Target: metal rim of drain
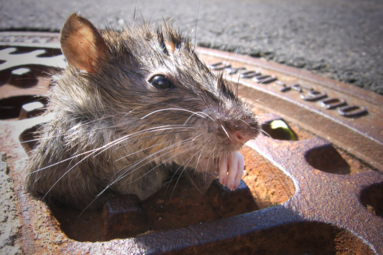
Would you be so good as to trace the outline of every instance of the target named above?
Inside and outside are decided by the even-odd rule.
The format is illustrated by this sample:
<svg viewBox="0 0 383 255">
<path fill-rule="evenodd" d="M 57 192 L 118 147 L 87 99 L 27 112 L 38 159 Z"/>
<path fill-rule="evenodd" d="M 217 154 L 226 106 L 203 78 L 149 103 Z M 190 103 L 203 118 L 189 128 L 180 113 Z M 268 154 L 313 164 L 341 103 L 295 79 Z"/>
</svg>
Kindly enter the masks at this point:
<svg viewBox="0 0 383 255">
<path fill-rule="evenodd" d="M 79 253 L 112 252 L 151 253 L 176 253 L 181 252 L 188 254 L 211 251 L 235 252 L 252 250 L 258 241 L 263 240 L 259 233 L 269 237 L 273 235 L 274 229 L 285 226 L 298 231 L 305 232 L 304 224 L 317 224 L 321 228 L 323 224 L 346 230 L 366 244 L 372 250 L 363 250 L 383 254 L 383 222 L 382 218 L 371 214 L 362 204 L 361 195 L 366 188 L 383 183 L 383 176 L 379 172 L 373 171 L 351 175 L 336 175 L 317 170 L 307 162 L 307 154 L 312 150 L 331 146 L 331 143 L 318 137 L 296 142 L 274 140 L 262 135 L 248 145 L 281 169 L 295 182 L 296 192 L 292 198 L 283 204 L 269 208 L 211 222 L 173 230 L 148 233 L 132 238 L 96 243 L 83 243 L 69 239 L 64 235 L 46 207 L 37 201 L 29 201 L 22 188 L 21 173 L 17 171 L 23 168 L 22 161 L 18 161 L 11 174 L 15 181 L 15 188 L 17 192 L 23 227 L 23 249 L 28 252 L 66 252 L 75 251 Z M 288 72 L 284 69 L 284 76 L 280 77 L 273 68 L 281 70 L 280 66 L 244 57 L 249 70 L 259 69 L 246 75 L 250 76 L 259 73 L 265 73 L 261 79 L 245 82 L 239 88 L 239 94 L 253 101 L 260 100 L 266 109 L 270 105 L 290 104 L 290 106 L 280 110 L 279 115 L 286 119 L 295 121 L 316 134 L 324 137 L 341 147 L 347 147 L 349 142 L 338 141 L 340 137 L 351 135 L 354 139 L 353 143 L 369 139 L 370 150 L 382 149 L 382 139 L 375 135 L 383 129 L 380 121 L 373 129 L 366 129 L 366 124 L 361 122 L 373 123 L 374 117 L 377 121 L 381 115 L 382 98 L 377 96 L 365 101 L 368 93 L 363 93 L 358 97 L 357 92 L 348 93 L 347 89 L 343 90 L 330 90 L 331 84 L 326 84 L 328 80 L 308 78 L 301 74 L 299 83 L 290 77 Z M 299 98 L 303 90 L 318 91 L 305 97 L 316 97 L 325 93 L 341 100 L 329 101 L 321 100 L 322 104 L 329 105 L 340 103 L 344 100 L 360 107 L 352 110 L 368 110 L 356 118 L 347 118 L 340 115 L 335 111 L 328 113 L 324 107 L 309 100 L 303 100 Z M 37 119 L 1 122 L 5 132 L 9 132 L 8 143 L 20 148 L 20 144 L 17 140 L 19 134 L 27 128 L 38 124 Z M 367 143 L 363 142 L 352 147 L 349 151 L 379 170 L 383 170 L 379 156 L 382 150 L 368 156 L 369 150 L 357 151 Z M 319 129 L 315 122 L 311 126 L 304 123 L 309 112 L 321 121 L 325 120 L 325 124 L 331 121 L 336 122 L 327 129 L 339 128 L 343 135 L 333 132 L 328 135 Z M 229 59 L 230 54 L 203 49 L 197 49 L 207 63 L 218 63 L 215 58 L 219 55 L 220 61 Z M 272 114 L 263 116 L 262 124 L 282 117 Z M 275 81 L 291 84 L 291 91 L 280 92 L 281 85 Z M 25 115 L 33 116 L 34 107 L 27 108 Z M 41 225 L 41 229 L 31 229 L 37 221 Z M 238 80 L 232 69 L 229 79 Z M 239 57 L 234 62 L 242 66 L 243 60 Z M 34 216 L 30 211 L 42 211 Z M 234 244 L 242 242 L 244 246 L 238 247 Z M 21 157 L 24 153 L 17 153 L 16 158 Z M 19 47 L 24 44 L 19 37 Z M 290 76 L 295 76 L 298 71 L 294 71 Z M 291 109 L 297 110 L 298 113 L 291 113 Z M 300 114 L 304 118 L 294 118 Z M 44 235 L 44 229 L 50 233 Z M 347 114 L 347 109 L 340 108 Z M 290 94 L 295 90 L 298 94 Z M 337 119 L 343 117 L 346 121 Z M 54 238 L 46 237 L 52 234 Z M 305 109 L 299 111 L 299 107 Z"/>
</svg>

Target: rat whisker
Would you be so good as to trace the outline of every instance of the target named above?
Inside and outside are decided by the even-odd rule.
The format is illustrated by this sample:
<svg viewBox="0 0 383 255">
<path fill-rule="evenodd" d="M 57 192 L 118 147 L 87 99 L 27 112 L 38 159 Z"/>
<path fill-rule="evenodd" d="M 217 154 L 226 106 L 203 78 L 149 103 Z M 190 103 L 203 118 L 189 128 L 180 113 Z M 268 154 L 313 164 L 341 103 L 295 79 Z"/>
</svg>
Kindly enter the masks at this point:
<svg viewBox="0 0 383 255">
<path fill-rule="evenodd" d="M 179 166 L 175 172 L 173 174 L 169 182 L 168 181 L 168 185 L 167 188 L 165 192 L 165 197 L 168 190 L 169 186 L 173 179 L 177 174 L 177 172 L 182 168 L 180 175 L 179 173 L 179 178 L 182 175 L 183 171 L 187 168 L 187 166 L 192 158 L 194 157 L 194 155 L 192 156 L 187 159 L 186 159 L 188 163 L 185 165 L 179 165 Z M 179 180 L 180 179 L 178 178 L 176 182 L 175 186 L 175 188 L 177 184 Z M 171 197 L 172 197 L 174 190 L 173 188 L 173 191 L 171 195 Z M 197 151 L 197 155 L 198 153 L 200 151 Z"/>
<path fill-rule="evenodd" d="M 141 120 L 144 119 L 149 116 L 153 114 L 158 112 L 171 110 L 178 111 L 183 111 L 191 113 L 194 115 L 194 114 L 203 118 L 206 118 L 199 113 L 195 112 L 185 109 L 179 108 L 168 108 L 166 109 L 162 109 L 154 111 L 148 114 L 141 118 Z"/>
<path fill-rule="evenodd" d="M 43 201 L 45 198 L 58 182 L 74 168 L 86 159 L 91 155 L 93 154 L 91 152 L 91 154 L 85 157 L 75 164 L 70 168 L 67 170 L 65 172 L 62 176 L 60 176 L 48 190 L 44 195 L 42 199 Z"/>
<path fill-rule="evenodd" d="M 174 155 L 171 157 L 165 160 L 159 164 L 157 165 L 148 172 L 143 175 L 137 179 L 133 180 L 135 181 L 129 182 L 132 183 L 134 182 L 137 181 L 142 178 L 146 175 L 151 171 L 158 167 L 159 166 L 163 165 L 166 162 L 173 159 L 173 158 L 177 157 L 182 154 L 186 152 L 189 152 L 190 150 L 191 149 L 187 149 L 183 151 Z M 162 155 L 160 156 L 162 157 L 164 155 L 168 154 L 166 153 Z"/>
<path fill-rule="evenodd" d="M 133 134 L 129 134 L 120 138 L 116 139 L 115 141 L 111 142 L 106 145 L 103 146 L 103 150 L 100 153 L 110 148 L 110 146 L 115 146 L 113 145 L 118 144 L 127 140 L 136 135 L 145 134 L 147 134 L 150 130 L 150 132 L 154 132 L 168 130 L 174 129 L 174 127 L 168 128 L 166 126 L 162 127 L 148 128 L 148 129 L 135 132 Z M 194 129 L 196 128 L 189 127 L 187 128 Z M 186 128 L 181 126 L 181 127 L 178 128 Z"/>
<path fill-rule="evenodd" d="M 250 129 L 258 130 L 262 129 L 260 127 L 256 128 L 251 126 L 249 123 L 244 120 L 241 119 L 239 120 L 249 126 Z"/>
<path fill-rule="evenodd" d="M 133 133 L 115 140 L 98 148 L 78 154 L 69 158 L 56 163 L 50 165 L 30 172 L 29 174 L 35 173 L 43 170 L 57 165 L 78 157 L 91 153 L 91 154 L 95 153 L 100 150 L 104 149 L 103 152 L 106 149 L 110 148 L 110 146 L 114 146 L 117 142 L 120 143 L 127 140 L 125 139 L 130 137 L 135 134 Z M 145 130 L 140 131 L 140 132 L 144 132 Z M 88 156 L 83 159 L 83 160 L 87 158 Z M 136 134 L 139 133 L 139 132 L 136 132 Z M 99 154 L 98 152 L 97 156 Z M 80 163 L 82 161 L 81 159 Z M 183 128 L 182 125 L 181 127 Z M 156 131 L 155 129 L 154 131 Z"/>
<path fill-rule="evenodd" d="M 165 162 L 178 156 L 183 153 L 187 152 L 189 150 L 185 150 L 185 151 L 179 153 L 168 159 L 169 160 L 164 161 L 158 165 L 157 165 L 149 170 L 148 172 L 144 174 L 140 177 L 130 182 L 129 184 L 133 183 L 141 179 L 145 176 L 151 172 L 156 168 L 161 165 L 165 164 Z M 102 191 L 98 193 L 92 201 L 84 208 L 82 212 L 83 212 L 92 204 L 108 189 L 119 180 L 116 179 L 116 180 L 106 186 Z M 168 153 L 164 153 L 163 155 L 159 156 L 160 157 Z"/>
<path fill-rule="evenodd" d="M 266 136 L 271 138 L 271 135 L 264 130 L 262 128 L 260 131 Z"/>
<path fill-rule="evenodd" d="M 210 153 L 210 155 L 207 161 L 206 170 L 205 172 L 208 172 L 207 166 L 208 168 L 210 161 L 211 157 L 212 158 L 214 162 L 214 154 L 217 143 L 218 142 L 216 142 L 213 148 L 212 153 Z"/>
<path fill-rule="evenodd" d="M 190 141 L 192 139 L 189 139 L 173 144 L 158 151 L 140 160 L 136 163 L 129 167 L 125 169 L 121 169 L 116 172 L 117 173 L 123 170 L 123 172 L 122 177 L 118 177 L 117 179 L 119 180 L 125 177 L 126 172 L 131 170 L 132 169 L 136 166 L 152 157 L 157 154 L 161 153 L 163 151 L 169 150 L 169 152 L 171 152 L 170 149 L 179 145 Z M 154 161 L 154 159 L 152 159 L 152 160 L 146 163 L 145 165 L 150 163 Z M 155 159 L 157 159 L 156 157 Z M 140 167 L 142 167 L 141 165 Z M 130 173 L 132 173 L 131 171 Z"/>
<path fill-rule="evenodd" d="M 145 148 L 138 151 L 136 151 L 134 152 L 119 158 L 114 161 L 117 162 L 121 160 L 131 156 L 138 153 L 149 149 L 163 144 L 167 144 L 169 142 L 161 142 L 163 143 L 159 143 Z"/>
<path fill-rule="evenodd" d="M 187 165 L 183 165 L 183 171 L 182 169 L 181 173 L 178 178 L 175 184 L 172 192 L 170 196 L 170 198 L 172 197 L 176 187 L 183 173 L 191 161 L 199 152 L 198 150 L 197 152 L 190 157 L 189 158 L 189 159 L 186 164 Z"/>
<path fill-rule="evenodd" d="M 39 172 L 41 171 L 49 168 L 60 164 L 73 159 L 77 157 L 91 153 L 99 149 L 92 149 L 94 150 L 87 151 L 77 155 L 71 157 L 60 161 L 56 163 L 49 165 L 45 167 L 41 168 L 37 170 L 32 171 L 28 173 L 30 175 L 34 173 Z"/>
<path fill-rule="evenodd" d="M 206 134 L 203 133 L 199 135 L 192 139 L 194 140 L 191 141 L 194 141 L 199 137 Z"/>
<path fill-rule="evenodd" d="M 204 150 L 208 143 L 206 143 L 201 150 L 201 151 L 196 164 L 196 168 L 197 168 L 201 157 Z"/>
<path fill-rule="evenodd" d="M 232 140 L 228 133 L 224 127 L 225 126 L 221 125 L 222 128 L 225 133 L 230 140 Z"/>
</svg>

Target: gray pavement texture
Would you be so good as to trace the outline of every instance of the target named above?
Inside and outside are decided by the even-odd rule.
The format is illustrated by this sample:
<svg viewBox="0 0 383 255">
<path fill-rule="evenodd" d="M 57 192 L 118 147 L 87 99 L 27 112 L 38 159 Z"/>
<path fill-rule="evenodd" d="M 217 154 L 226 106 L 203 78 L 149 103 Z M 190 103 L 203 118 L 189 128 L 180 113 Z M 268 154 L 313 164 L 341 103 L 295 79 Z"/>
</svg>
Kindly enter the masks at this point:
<svg viewBox="0 0 383 255">
<path fill-rule="evenodd" d="M 17 200 L 16 195 L 13 188 L 13 180 L 7 175 L 8 167 L 4 161 L 7 155 L 3 152 L 0 152 L 0 218 L 0 254 L 5 255 L 18 254 L 22 254 L 21 249 L 16 241 L 20 235 L 19 230 L 21 227 L 19 219 L 19 215 L 17 207 Z M 0 129 L 0 136 L 4 135 Z"/>
<path fill-rule="evenodd" d="M 101 1 L 81 0 L 61 0 L 57 1 L 45 0 L 34 1 L 12 0 L 0 0 L 0 30 L 40 30 L 59 31 L 68 15 L 79 11 L 99 27 L 111 27 L 119 30 L 125 23 L 133 25 L 135 9 L 139 21 L 143 18 L 159 25 L 163 20 L 171 20 L 174 26 L 193 40 L 197 39 L 198 45 L 245 54 L 249 53 L 255 57 L 263 57 L 273 61 L 304 69 L 372 91 L 383 95 L 383 1 L 379 0 L 270 0 L 266 1 L 258 0 L 247 1 L 243 0 L 234 1 L 230 0 L 214 1 L 161 0 L 157 1 L 147 0 L 109 0 Z"/>
</svg>

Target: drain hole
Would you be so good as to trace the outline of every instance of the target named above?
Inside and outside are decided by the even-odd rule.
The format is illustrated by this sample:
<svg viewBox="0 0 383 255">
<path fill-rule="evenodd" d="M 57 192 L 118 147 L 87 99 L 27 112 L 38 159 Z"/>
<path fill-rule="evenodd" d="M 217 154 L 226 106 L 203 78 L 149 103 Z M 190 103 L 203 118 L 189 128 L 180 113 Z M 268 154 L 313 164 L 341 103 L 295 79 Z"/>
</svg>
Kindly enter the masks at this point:
<svg viewBox="0 0 383 255">
<path fill-rule="evenodd" d="M 37 101 L 43 103 L 41 104 L 45 105 L 47 104 L 47 100 L 45 97 L 37 96 L 16 96 L 18 97 L 13 97 L 0 100 L 0 119 L 6 120 L 7 119 L 18 119 L 20 115 L 21 111 L 23 105 L 33 102 Z M 27 116 L 30 117 L 37 116 L 33 114 L 38 114 L 37 115 L 42 113 L 42 111 L 38 111 L 37 113 L 36 112 L 30 113 L 32 114 Z"/>
<path fill-rule="evenodd" d="M 56 49 L 50 48 L 52 49 L 45 49 L 45 53 L 42 54 L 38 56 L 39 58 L 46 57 L 51 57 L 55 56 L 62 55 L 62 53 L 61 49 Z M 38 49 L 40 48 L 35 48 Z"/>
<path fill-rule="evenodd" d="M 44 49 L 45 52 L 44 53 L 41 49 L 41 47 L 17 47 L 16 50 L 8 54 L 13 55 L 15 55 L 29 53 L 34 51 L 39 50 L 42 52 L 38 57 L 48 57 L 60 55 L 62 54 L 61 49 L 53 49 L 55 48 L 48 49 Z M 0 49 L 3 48 L 3 49 L 8 47 L 0 47 Z"/>
<path fill-rule="evenodd" d="M 20 135 L 19 139 L 24 149 L 27 152 L 28 156 L 33 149 L 34 149 L 37 144 L 37 138 L 36 131 L 39 129 L 41 125 L 37 125 L 29 129 L 27 129 Z"/>
<path fill-rule="evenodd" d="M 262 129 L 266 136 L 269 136 L 273 138 L 273 139 L 282 140 L 294 141 L 297 140 L 297 136 L 293 130 L 287 125 L 287 123 L 282 120 L 277 119 L 279 120 L 274 120 L 270 122 L 266 123 L 262 125 Z"/>
<path fill-rule="evenodd" d="M 309 223 L 303 223 L 287 224 L 279 227 L 275 227 L 239 237 L 232 238 L 224 241 L 212 243 L 197 247 L 186 248 L 179 253 L 188 253 L 221 254 L 289 254 L 289 255 L 302 254 L 318 255 L 325 254 L 375 254 L 367 244 L 348 231 L 323 223 L 317 223 L 313 222 Z"/>
<path fill-rule="evenodd" d="M 383 217 L 383 182 L 378 184 L 369 187 L 363 190 L 361 194 L 361 201 L 362 203 L 367 209 L 369 211 L 375 215 L 381 217 Z"/>
<path fill-rule="evenodd" d="M 4 70 L 0 71 L 0 86 L 2 86 L 6 84 L 7 84 L 8 81 L 11 74 L 11 69 L 6 69 L 8 70 Z M 6 62 L 0 60 L 0 65 L 1 63 L 2 62 Z"/>
<path fill-rule="evenodd" d="M 331 145 L 328 145 L 320 147 L 311 150 L 306 153 L 305 157 L 307 162 L 313 167 L 319 170 L 330 173 L 337 174 L 351 174 L 350 166 L 334 147 Z"/>
</svg>

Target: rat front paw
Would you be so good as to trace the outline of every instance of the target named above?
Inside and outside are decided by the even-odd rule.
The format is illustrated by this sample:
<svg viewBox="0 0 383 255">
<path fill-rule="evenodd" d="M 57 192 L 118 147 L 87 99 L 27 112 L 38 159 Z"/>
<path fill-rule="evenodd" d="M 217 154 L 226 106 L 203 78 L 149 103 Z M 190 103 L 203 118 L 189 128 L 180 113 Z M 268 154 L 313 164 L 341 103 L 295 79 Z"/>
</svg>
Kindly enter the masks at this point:
<svg viewBox="0 0 383 255">
<path fill-rule="evenodd" d="M 244 157 L 237 151 L 236 151 L 226 156 L 221 158 L 219 162 L 219 171 L 218 169 L 220 183 L 224 186 L 226 185 L 229 189 L 234 190 L 238 187 L 244 171 Z"/>
</svg>

